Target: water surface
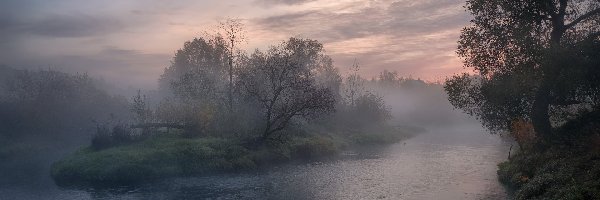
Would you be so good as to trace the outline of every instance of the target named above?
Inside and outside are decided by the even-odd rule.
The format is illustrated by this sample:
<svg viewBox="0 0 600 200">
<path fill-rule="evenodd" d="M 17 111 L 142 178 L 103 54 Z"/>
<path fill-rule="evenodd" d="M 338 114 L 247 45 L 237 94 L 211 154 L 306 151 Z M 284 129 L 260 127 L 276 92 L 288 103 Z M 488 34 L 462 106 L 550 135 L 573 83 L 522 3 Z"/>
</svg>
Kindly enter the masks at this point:
<svg viewBox="0 0 600 200">
<path fill-rule="evenodd" d="M 172 179 L 136 187 L 104 189 L 69 189 L 59 188 L 50 182 L 32 188 L 16 187 L 0 188 L 0 197 L 8 199 L 507 199 L 507 193 L 497 180 L 496 171 L 497 163 L 506 159 L 509 145 L 497 136 L 488 134 L 478 126 L 463 126 L 431 129 L 427 132 L 393 145 L 383 147 L 344 152 L 341 158 L 333 161 L 283 165 L 259 172 Z"/>
</svg>

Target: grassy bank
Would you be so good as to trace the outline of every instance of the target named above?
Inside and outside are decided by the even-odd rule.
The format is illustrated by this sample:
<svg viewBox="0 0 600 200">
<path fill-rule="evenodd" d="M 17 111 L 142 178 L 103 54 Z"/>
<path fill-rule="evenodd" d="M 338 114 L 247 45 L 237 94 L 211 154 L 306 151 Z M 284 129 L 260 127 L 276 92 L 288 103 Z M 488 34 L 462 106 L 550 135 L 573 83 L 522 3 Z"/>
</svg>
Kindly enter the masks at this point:
<svg viewBox="0 0 600 200">
<path fill-rule="evenodd" d="M 296 160 L 309 160 L 329 157 L 337 155 L 340 150 L 356 144 L 379 144 L 396 142 L 408 136 L 398 131 L 394 133 L 383 133 L 366 136 L 362 134 L 338 135 L 315 135 L 289 138 L 285 142 L 257 147 L 252 147 L 239 140 L 209 137 L 201 138 L 187 138 L 176 135 L 158 135 L 133 144 L 122 145 L 100 150 L 95 150 L 90 147 L 83 148 L 68 157 L 53 164 L 51 174 L 55 181 L 60 185 L 93 184 L 133 184 L 145 181 L 168 177 L 205 175 L 211 173 L 237 172 L 247 170 L 253 170 L 284 162 Z"/>
<path fill-rule="evenodd" d="M 553 144 L 543 148 L 531 148 L 521 152 L 511 158 L 507 161 L 499 164 L 498 175 L 501 182 L 514 189 L 516 199 L 596 199 L 600 198 L 600 128 L 600 113 L 592 113 L 571 121 L 558 129 L 558 135 L 563 136 L 560 144 Z"/>
<path fill-rule="evenodd" d="M 499 164 L 498 176 L 501 182 L 515 189 L 516 193 L 516 199 L 596 199 L 600 197 L 600 153 L 591 153 L 588 151 L 574 150 L 570 148 L 565 147 L 561 148 L 556 148 L 543 152 L 539 152 L 527 154 L 519 154 L 507 161 Z"/>
</svg>

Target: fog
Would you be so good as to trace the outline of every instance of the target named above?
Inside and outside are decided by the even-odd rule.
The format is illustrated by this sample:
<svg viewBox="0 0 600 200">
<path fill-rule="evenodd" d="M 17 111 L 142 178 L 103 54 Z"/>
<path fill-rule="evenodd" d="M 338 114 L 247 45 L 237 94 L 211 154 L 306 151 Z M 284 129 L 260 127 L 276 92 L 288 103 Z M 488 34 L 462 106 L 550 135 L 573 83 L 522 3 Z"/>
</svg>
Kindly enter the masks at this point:
<svg viewBox="0 0 600 200">
<path fill-rule="evenodd" d="M 483 129 L 479 123 L 451 105 L 442 83 L 401 76 L 395 70 L 384 70 L 372 77 L 365 76 L 369 66 L 359 65 L 360 57 L 350 66 L 339 66 L 320 41 L 308 38 L 293 37 L 271 44 L 266 48 L 249 51 L 242 49 L 244 24 L 238 19 L 226 19 L 215 34 L 207 33 L 184 42 L 176 51 L 161 75 L 150 78 L 155 82 L 138 88 L 101 76 L 106 73 L 116 73 L 112 68 L 98 69 L 105 73 L 62 71 L 58 68 L 26 69 L 8 65 L 0 65 L 0 177 L 0 195 L 13 199 L 69 199 L 228 198 L 319 199 L 400 197 L 409 193 L 414 198 L 441 195 L 445 190 L 458 199 L 485 196 L 504 197 L 505 193 L 492 176 L 496 162 L 504 156 L 506 143 Z M 472 174 L 475 180 L 483 179 L 490 188 L 471 187 L 472 182 L 458 178 L 462 174 Z M 474 191 L 465 192 L 451 185 L 454 179 Z M 374 188 L 346 189 L 357 184 L 380 185 Z M 292 178 L 285 174 L 304 174 L 311 179 Z M 452 166 L 441 174 L 442 162 Z M 420 174 L 425 178 L 415 182 L 408 181 Z M 473 162 L 474 168 L 463 168 L 466 161 Z M 386 172 L 398 177 L 393 180 L 384 177 Z M 268 181 L 274 180 L 283 185 L 280 189 Z M 132 52 L 113 51 L 120 57 Z M 372 197 L 371 189 L 382 193 Z M 286 178 L 295 180 L 284 185 Z M 334 186 L 327 183 L 340 179 Z M 285 190 L 292 193 L 280 196 Z M 164 188 L 176 187 L 172 192 Z M 256 187 L 257 191 L 247 190 Z"/>
<path fill-rule="evenodd" d="M 120 124 L 135 125 L 162 123 L 191 126 L 190 118 L 197 119 L 176 107 L 186 105 L 189 99 L 168 107 L 160 107 L 175 102 L 180 98 L 199 98 L 206 100 L 207 93 L 198 93 L 194 90 L 186 90 L 183 96 L 158 90 L 147 90 L 123 89 L 87 74 L 72 75 L 54 70 L 18 70 L 4 65 L 2 83 L 3 134 L 2 139 L 5 148 L 2 153 L 2 176 L 0 193 L 9 197 L 34 199 L 47 195 L 50 200 L 64 196 L 71 198 L 96 198 L 94 192 L 89 193 L 87 189 L 73 191 L 56 185 L 50 174 L 52 164 L 72 154 L 79 149 L 90 145 L 94 148 L 108 148 L 135 143 L 145 137 L 133 136 L 129 139 L 110 139 L 96 147 L 103 130 L 114 131 Z M 367 134 L 384 131 L 381 127 L 389 126 L 406 133 L 421 135 L 415 142 L 429 144 L 442 144 L 476 146 L 497 145 L 504 148 L 505 144 L 493 142 L 486 131 L 477 121 L 451 106 L 440 83 L 428 83 L 419 79 L 399 77 L 392 72 L 386 71 L 379 77 L 368 80 L 358 76 L 361 86 L 360 94 L 374 94 L 373 99 L 366 98 L 366 108 L 356 113 L 348 108 L 348 75 L 330 78 L 337 73 L 317 77 L 326 78 L 320 83 L 326 88 L 339 88 L 340 95 L 332 98 L 340 100 L 330 113 L 314 119 L 294 117 L 290 126 L 279 132 L 274 132 L 274 136 L 292 139 L 298 136 L 285 136 L 286 134 L 301 135 L 311 131 L 363 131 Z M 264 133 L 256 135 L 263 127 L 260 115 L 238 115 L 237 119 L 245 120 L 234 124 L 215 121 L 215 125 L 195 124 L 193 129 L 183 128 L 185 137 L 233 137 L 248 138 L 263 137 Z M 240 100 L 234 103 L 238 109 L 249 111 L 256 109 Z M 108 189 L 106 198 L 110 199 L 122 196 L 117 190 Z M 195 112 L 208 112 L 204 109 L 188 105 L 185 109 Z M 152 132 L 142 134 L 163 134 L 157 129 L 143 129 Z M 227 185 L 238 178 L 222 177 Z M 387 73 L 392 73 L 391 79 L 381 78 Z M 335 67 L 321 71 L 334 72 Z M 213 181 L 219 181 L 220 177 L 212 177 Z M 367 150 L 367 152 L 380 152 L 380 150 Z M 358 97 L 355 106 L 361 105 Z M 217 198 L 225 193 L 215 193 Z M 150 191 L 138 193 L 143 196 Z M 229 135 L 232 130 L 238 134 Z M 251 185 L 256 182 L 246 182 Z M 311 116 L 315 113 L 306 113 Z"/>
</svg>

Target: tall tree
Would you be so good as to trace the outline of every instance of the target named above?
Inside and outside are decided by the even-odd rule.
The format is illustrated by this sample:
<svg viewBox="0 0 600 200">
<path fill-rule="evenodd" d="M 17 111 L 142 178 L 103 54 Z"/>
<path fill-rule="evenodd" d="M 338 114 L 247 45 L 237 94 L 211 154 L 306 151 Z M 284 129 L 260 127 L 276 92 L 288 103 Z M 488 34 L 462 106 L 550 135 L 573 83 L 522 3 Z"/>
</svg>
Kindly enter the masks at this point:
<svg viewBox="0 0 600 200">
<path fill-rule="evenodd" d="M 262 136 L 263 140 L 268 138 L 274 133 L 283 130 L 294 117 L 309 117 L 329 112 L 334 109 L 335 99 L 333 93 L 326 87 L 318 85 L 316 81 L 316 70 L 321 64 L 323 53 L 323 46 L 316 41 L 292 38 L 278 46 L 272 47 L 266 52 L 255 51 L 249 58 L 245 67 L 240 70 L 239 79 L 241 86 L 250 99 L 258 102 L 264 115 L 264 130 Z"/>
<path fill-rule="evenodd" d="M 466 7 L 474 17 L 470 26 L 464 28 L 459 40 L 458 54 L 464 58 L 464 66 L 477 72 L 479 76 L 457 75 L 447 81 L 446 90 L 449 94 L 449 99 L 453 105 L 479 117 L 490 129 L 507 129 L 510 125 L 510 121 L 519 118 L 531 120 L 536 132 L 545 138 L 552 135 L 552 111 L 563 109 L 571 105 L 597 105 L 598 99 L 593 94 L 598 92 L 598 83 L 594 78 L 598 71 L 598 48 L 600 32 L 600 0 L 539 0 L 535 1 L 523 0 L 469 0 Z"/>
<path fill-rule="evenodd" d="M 228 18 L 220 23 L 219 28 L 223 33 L 229 44 L 227 48 L 229 55 L 228 65 L 229 67 L 228 73 L 229 77 L 228 98 L 229 108 L 231 111 L 233 108 L 233 92 L 234 84 L 233 86 L 234 64 L 234 54 L 236 50 L 236 45 L 241 43 L 241 42 L 245 41 L 244 28 L 243 24 L 240 19 Z"/>
</svg>

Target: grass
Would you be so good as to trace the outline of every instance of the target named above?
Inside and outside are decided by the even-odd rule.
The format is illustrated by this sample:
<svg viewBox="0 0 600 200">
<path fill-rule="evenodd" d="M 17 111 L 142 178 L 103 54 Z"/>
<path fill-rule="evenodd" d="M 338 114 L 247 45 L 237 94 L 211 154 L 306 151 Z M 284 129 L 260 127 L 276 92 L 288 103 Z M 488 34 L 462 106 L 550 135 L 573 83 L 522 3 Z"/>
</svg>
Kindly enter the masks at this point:
<svg viewBox="0 0 600 200">
<path fill-rule="evenodd" d="M 202 175 L 210 173 L 233 172 L 255 169 L 261 167 L 294 159 L 310 159 L 331 156 L 337 154 L 338 149 L 330 139 L 325 137 L 297 138 L 284 145 L 260 148 L 251 150 L 243 146 L 240 141 L 217 138 L 194 138 L 194 139 L 163 135 L 150 138 L 142 142 L 100 150 L 95 150 L 89 147 L 80 150 L 64 159 L 53 164 L 51 174 L 55 181 L 60 185 L 93 184 L 97 185 L 124 184 L 133 184 L 166 177 Z"/>
<path fill-rule="evenodd" d="M 169 176 L 193 175 L 221 171 L 229 171 L 241 169 L 250 169 L 255 167 L 255 163 L 251 160 L 249 151 L 232 141 L 215 138 L 206 138 L 190 139 L 173 136 L 157 136 L 138 143 L 96 151 L 88 147 L 80 150 L 67 158 L 53 164 L 51 174 L 58 184 L 64 184 L 72 182 L 89 183 L 129 184 Z"/>
<path fill-rule="evenodd" d="M 598 113 L 591 113 L 570 122 L 559 128 L 557 131 L 563 138 L 561 139 L 562 143 L 552 145 L 543 150 L 536 148 L 521 152 L 511 158 L 507 161 L 499 164 L 497 173 L 500 181 L 515 190 L 515 199 L 596 199 L 600 198 L 600 140 L 599 123 L 600 119 Z"/>
<path fill-rule="evenodd" d="M 501 182 L 515 189 L 515 193 L 516 199 L 592 199 L 600 197 L 600 154 L 566 148 L 555 148 L 542 152 L 525 154 L 519 154 L 513 157 L 508 161 L 499 164 L 498 176 Z"/>
<path fill-rule="evenodd" d="M 398 133 L 391 136 L 386 133 L 382 132 L 371 136 L 356 134 L 343 137 L 336 135 L 312 135 L 290 138 L 284 143 L 279 143 L 258 148 L 247 148 L 242 141 L 236 140 L 210 137 L 204 138 L 187 138 L 174 135 L 157 135 L 136 143 L 112 147 L 100 150 L 89 147 L 81 149 L 52 165 L 51 174 L 57 184 L 65 186 L 85 184 L 100 185 L 119 185 L 134 184 L 167 177 L 204 175 L 210 173 L 235 172 L 267 167 L 274 164 L 295 160 L 309 160 L 325 158 L 337 155 L 344 148 L 351 144 L 373 144 L 388 143 L 400 140 L 402 134 Z"/>
</svg>

